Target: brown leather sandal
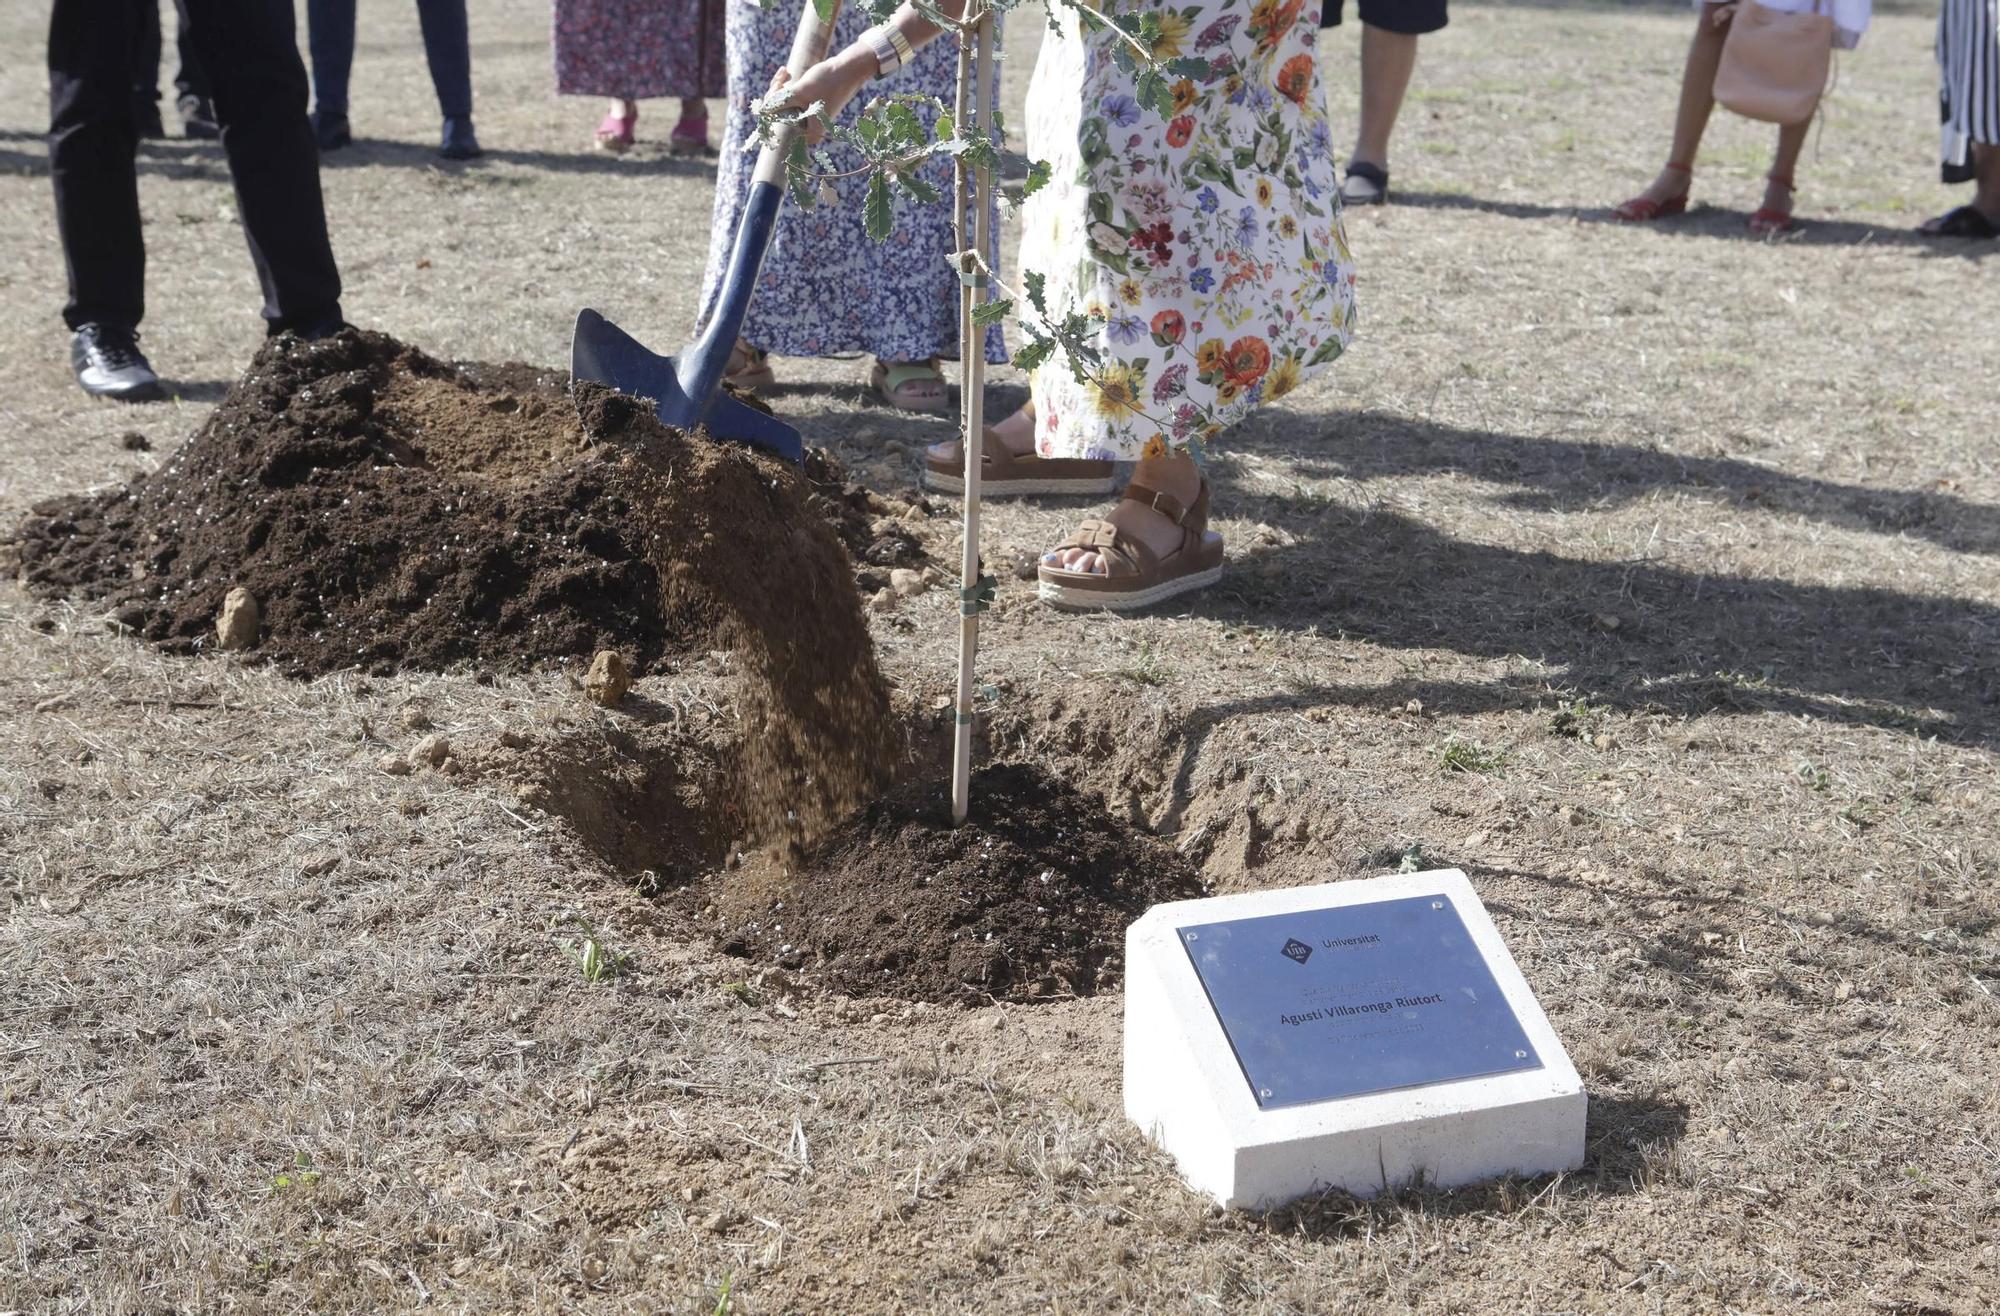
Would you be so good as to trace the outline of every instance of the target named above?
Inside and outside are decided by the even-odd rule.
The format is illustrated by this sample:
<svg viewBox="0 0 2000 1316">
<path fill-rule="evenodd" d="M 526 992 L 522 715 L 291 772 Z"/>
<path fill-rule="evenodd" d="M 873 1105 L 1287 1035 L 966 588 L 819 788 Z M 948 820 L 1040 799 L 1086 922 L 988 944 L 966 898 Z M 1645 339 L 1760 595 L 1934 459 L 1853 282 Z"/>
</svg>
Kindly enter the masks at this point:
<svg viewBox="0 0 2000 1316">
<path fill-rule="evenodd" d="M 984 432 L 981 496 L 1062 495 L 1099 496 L 1112 492 L 1116 484 L 1114 463 L 1108 460 L 1044 458 L 1034 453 L 1016 454 L 1011 452 L 990 426 Z M 922 481 L 927 491 L 962 495 L 964 488 L 962 458 L 944 458 L 927 451 Z"/>
<path fill-rule="evenodd" d="M 1039 596 L 1044 601 L 1062 608 L 1128 610 L 1142 608 L 1215 583 L 1221 579 L 1224 553 L 1223 536 L 1206 530 L 1211 492 L 1205 478 L 1193 507 L 1184 507 L 1177 499 L 1134 482 L 1127 485 L 1123 498 L 1147 504 L 1180 526 L 1184 535 L 1179 548 L 1158 557 L 1144 544 L 1124 534 L 1108 519 L 1085 520 L 1075 536 L 1052 553 L 1078 547 L 1101 555 L 1106 563 L 1105 574 L 1078 572 L 1043 564 L 1038 568 Z"/>
</svg>

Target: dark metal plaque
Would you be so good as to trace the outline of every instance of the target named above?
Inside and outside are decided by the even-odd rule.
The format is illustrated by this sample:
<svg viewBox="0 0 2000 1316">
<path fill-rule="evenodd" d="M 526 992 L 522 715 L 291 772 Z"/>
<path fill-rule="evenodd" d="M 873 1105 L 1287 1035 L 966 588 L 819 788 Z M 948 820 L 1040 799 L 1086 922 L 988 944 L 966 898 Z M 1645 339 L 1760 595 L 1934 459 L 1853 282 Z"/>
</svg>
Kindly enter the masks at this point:
<svg viewBox="0 0 2000 1316">
<path fill-rule="evenodd" d="M 1538 1068 L 1542 1063 L 1451 901 L 1441 894 L 1187 926 L 1177 930 L 1259 1106 L 1267 1109 Z"/>
</svg>

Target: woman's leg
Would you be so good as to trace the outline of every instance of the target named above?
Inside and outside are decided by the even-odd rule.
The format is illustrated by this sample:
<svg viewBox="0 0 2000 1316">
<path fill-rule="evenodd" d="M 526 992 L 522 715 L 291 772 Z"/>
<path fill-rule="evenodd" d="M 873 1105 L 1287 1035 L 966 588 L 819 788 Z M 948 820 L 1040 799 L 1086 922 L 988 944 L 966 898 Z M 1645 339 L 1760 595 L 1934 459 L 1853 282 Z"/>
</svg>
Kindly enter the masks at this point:
<svg viewBox="0 0 2000 1316">
<path fill-rule="evenodd" d="M 1173 449 L 1165 456 L 1143 459 L 1135 466 L 1131 483 L 1171 496 L 1184 507 L 1191 507 L 1199 496 L 1202 480 L 1200 470 L 1187 450 Z M 1160 557 L 1180 549 L 1185 537 L 1182 526 L 1148 504 L 1122 498 L 1104 517 Z M 1047 565 L 1085 574 L 1101 574 L 1107 569 L 1100 554 L 1086 549 L 1072 548 L 1045 554 L 1042 560 Z"/>
<path fill-rule="evenodd" d="M 1715 20 L 1721 5 L 1704 4 L 1698 14 L 1696 30 L 1687 53 L 1668 160 L 1684 169 L 1663 168 L 1641 197 L 1658 202 L 1680 197 L 1688 193 L 1692 166 L 1713 107 L 1713 86 L 1728 28 Z"/>
<path fill-rule="evenodd" d="M 466 0 L 416 0 L 427 63 L 442 116 L 446 118 L 470 118 L 472 111 L 469 42 Z"/>
<path fill-rule="evenodd" d="M 1350 160 L 1387 169 L 1390 138 L 1412 77 L 1418 51 L 1417 35 L 1388 31 L 1363 22 L 1360 44 L 1360 105 L 1356 142 Z"/>
<path fill-rule="evenodd" d="M 308 36 L 315 110 L 318 115 L 343 119 L 347 117 L 349 108 L 348 93 L 356 30 L 356 0 L 307 0 Z"/>
<path fill-rule="evenodd" d="M 684 96 L 680 98 L 679 118 L 670 136 L 670 149 L 680 155 L 707 154 L 710 149 L 708 138 L 708 108 L 705 100 L 697 96 Z"/>
<path fill-rule="evenodd" d="M 1032 452 L 1035 447 L 1035 407 L 1031 396 L 1019 409 L 991 427 L 1009 452 L 1019 456 Z"/>
<path fill-rule="evenodd" d="M 1795 170 L 1809 132 L 1810 122 L 1791 125 L 1781 125 L 1771 167 L 1767 178 L 1762 208 L 1765 212 L 1789 216 L 1793 209 L 1793 195 L 1795 188 Z"/>
<path fill-rule="evenodd" d="M 1971 147 L 1975 172 L 1975 194 L 1971 204 L 1991 221 L 2000 225 L 2000 146 L 1975 143 Z"/>
<path fill-rule="evenodd" d="M 987 427 L 988 431 L 997 437 L 1006 452 L 1015 457 L 1024 457 L 1033 453 L 1036 445 L 1035 432 L 1035 409 L 1032 399 L 1005 418 Z M 963 450 L 958 439 L 954 437 L 928 446 L 926 455 L 954 463 L 962 462 Z"/>
</svg>

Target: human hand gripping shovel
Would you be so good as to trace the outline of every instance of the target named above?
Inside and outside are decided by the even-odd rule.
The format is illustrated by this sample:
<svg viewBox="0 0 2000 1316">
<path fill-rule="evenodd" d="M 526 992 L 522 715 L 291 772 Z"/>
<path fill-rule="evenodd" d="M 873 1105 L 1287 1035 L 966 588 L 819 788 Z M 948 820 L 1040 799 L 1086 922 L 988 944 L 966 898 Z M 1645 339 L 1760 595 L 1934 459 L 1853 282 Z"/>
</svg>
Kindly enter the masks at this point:
<svg viewBox="0 0 2000 1316">
<path fill-rule="evenodd" d="M 572 333 L 572 379 L 592 381 L 653 402 L 662 423 L 687 431 L 703 426 L 711 437 L 759 446 L 797 463 L 803 459 L 803 442 L 797 429 L 727 394 L 719 387 L 743 324 L 785 194 L 786 161 L 803 128 L 795 123 L 776 124 L 760 153 L 722 287 L 707 326 L 696 339 L 671 357 L 655 354 L 592 308 L 580 310 Z M 794 80 L 826 56 L 841 0 L 806 0 L 786 68 Z"/>
</svg>

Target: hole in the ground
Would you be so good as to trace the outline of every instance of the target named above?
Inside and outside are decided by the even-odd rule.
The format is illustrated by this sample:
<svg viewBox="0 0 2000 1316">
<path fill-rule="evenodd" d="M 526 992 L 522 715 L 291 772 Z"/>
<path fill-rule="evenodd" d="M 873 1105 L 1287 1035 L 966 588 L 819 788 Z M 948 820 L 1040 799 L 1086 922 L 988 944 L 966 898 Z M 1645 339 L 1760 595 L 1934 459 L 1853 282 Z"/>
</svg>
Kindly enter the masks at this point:
<svg viewBox="0 0 2000 1316">
<path fill-rule="evenodd" d="M 658 894 L 681 886 L 719 863 L 746 825 L 727 785 L 729 775 L 724 749 L 669 717 L 650 722 L 597 720 L 583 727 L 530 737 L 508 734 L 481 757 L 480 771 L 509 783 L 520 803 L 564 821 L 582 846 L 602 865 L 637 883 L 644 894 Z"/>
<path fill-rule="evenodd" d="M 953 829 L 948 812 L 949 718 L 910 702 L 900 711 L 902 783 L 821 836 L 775 849 L 748 847 L 753 820 L 737 807 L 740 741 L 733 718 L 684 718 L 669 709 L 648 722 L 620 716 L 533 737 L 509 735 L 481 757 L 481 774 L 511 783 L 520 802 L 562 820 L 593 859 L 654 895 L 692 885 L 721 946 L 843 994 L 977 1004 L 991 1000 L 1034 1001 L 1095 994 L 1122 981 L 1124 931 L 1150 904 L 1202 894 L 1200 873 L 1172 846 L 1109 810 L 1099 791 L 1117 782 L 1052 774 L 1031 763 L 995 764 L 976 775 L 968 824 Z"/>
<path fill-rule="evenodd" d="M 638 720 L 626 714 L 519 744 L 500 766 L 528 804 L 563 819 L 593 858 L 652 894 L 687 888 L 721 947 L 844 994 L 941 1001 L 1036 1000 L 1093 994 L 1121 981 L 1124 928 L 1152 903 L 1254 884 L 1273 871 L 1286 880 L 1325 880 L 1329 853 L 1343 848 L 1338 823 L 1314 810 L 1306 797 L 1269 794 L 1255 732 L 1195 710 L 1186 714 L 1126 701 L 1052 696 L 1001 702 L 981 724 L 985 734 L 969 827 L 946 826 L 951 717 L 934 707 L 934 692 L 906 690 L 896 700 L 897 784 L 859 814 L 779 851 L 758 844 L 742 800 L 742 724 L 725 712 L 656 708 Z"/>
</svg>

